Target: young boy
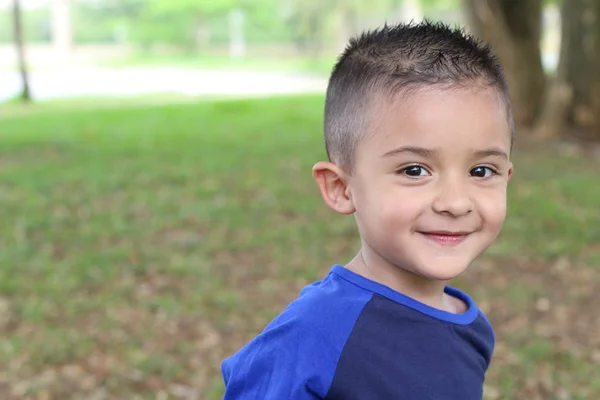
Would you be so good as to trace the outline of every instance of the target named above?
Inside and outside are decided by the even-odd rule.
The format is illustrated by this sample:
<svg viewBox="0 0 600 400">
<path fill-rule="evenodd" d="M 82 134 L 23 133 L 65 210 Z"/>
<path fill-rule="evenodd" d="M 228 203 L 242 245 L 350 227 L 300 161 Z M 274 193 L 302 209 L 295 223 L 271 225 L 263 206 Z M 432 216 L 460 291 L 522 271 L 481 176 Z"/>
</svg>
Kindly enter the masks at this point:
<svg viewBox="0 0 600 400">
<path fill-rule="evenodd" d="M 479 400 L 495 343 L 494 332 L 485 316 L 467 294 L 446 284 L 459 275 L 496 239 L 505 218 L 507 185 L 513 172 L 510 157 L 513 132 L 512 114 L 502 69 L 488 48 L 460 31 L 441 24 L 424 23 L 384 27 L 364 34 L 350 42 L 331 74 L 326 98 L 324 132 L 329 161 L 317 163 L 312 171 L 326 205 L 338 213 L 354 215 L 363 244 L 355 257 L 344 266 L 334 265 L 324 279 L 307 286 L 296 299 L 254 339 L 222 364 L 226 400 L 242 399 Z"/>
</svg>

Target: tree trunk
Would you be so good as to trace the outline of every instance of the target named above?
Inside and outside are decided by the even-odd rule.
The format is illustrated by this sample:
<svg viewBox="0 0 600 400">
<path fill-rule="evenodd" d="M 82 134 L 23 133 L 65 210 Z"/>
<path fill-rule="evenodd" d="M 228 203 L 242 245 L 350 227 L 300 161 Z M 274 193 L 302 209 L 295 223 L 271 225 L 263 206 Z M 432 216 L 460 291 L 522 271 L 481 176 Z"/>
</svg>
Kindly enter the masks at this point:
<svg viewBox="0 0 600 400">
<path fill-rule="evenodd" d="M 566 114 L 566 122 L 579 131 L 600 139 L 600 2 L 596 0 L 563 0 L 561 6 L 561 49 L 558 70 L 558 75 L 567 82 L 572 89 L 573 97 Z"/>
<path fill-rule="evenodd" d="M 504 67 L 509 87 L 510 96 L 514 110 L 515 124 L 521 127 L 532 127 L 541 112 L 542 104 L 546 88 L 546 79 L 541 59 L 540 40 L 541 36 L 542 0 L 463 0 L 463 7 L 472 33 L 479 37 L 490 45 L 499 58 Z"/>
<path fill-rule="evenodd" d="M 18 67 L 22 80 L 22 90 L 20 96 L 19 96 L 22 101 L 29 102 L 31 101 L 31 97 L 28 74 L 25 56 L 25 48 L 23 31 L 22 26 L 22 16 L 20 4 L 20 0 L 13 0 L 13 21 L 14 37 L 18 60 Z"/>
</svg>

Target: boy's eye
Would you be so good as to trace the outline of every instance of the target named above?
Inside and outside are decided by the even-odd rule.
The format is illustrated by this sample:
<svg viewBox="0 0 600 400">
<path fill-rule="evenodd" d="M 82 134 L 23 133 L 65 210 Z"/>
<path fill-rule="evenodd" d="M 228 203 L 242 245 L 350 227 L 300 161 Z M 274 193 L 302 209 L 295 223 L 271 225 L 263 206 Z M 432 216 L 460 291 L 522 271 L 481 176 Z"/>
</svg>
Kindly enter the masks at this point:
<svg viewBox="0 0 600 400">
<path fill-rule="evenodd" d="M 493 175 L 497 175 L 497 171 L 489 167 L 481 166 L 477 167 L 476 167 L 471 170 L 471 176 L 482 178 L 487 178 Z"/>
<path fill-rule="evenodd" d="M 404 174 L 408 176 L 415 177 L 424 176 L 428 176 L 429 172 L 423 167 L 418 165 L 412 165 L 414 166 L 409 166 L 400 170 L 400 173 Z"/>
</svg>

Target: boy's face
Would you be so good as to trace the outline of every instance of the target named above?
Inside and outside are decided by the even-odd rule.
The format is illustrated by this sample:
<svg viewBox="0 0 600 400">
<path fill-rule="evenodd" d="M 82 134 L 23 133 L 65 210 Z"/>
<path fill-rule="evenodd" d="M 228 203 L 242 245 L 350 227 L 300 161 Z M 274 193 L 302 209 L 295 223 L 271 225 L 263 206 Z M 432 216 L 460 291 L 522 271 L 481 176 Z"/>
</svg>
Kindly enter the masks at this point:
<svg viewBox="0 0 600 400">
<path fill-rule="evenodd" d="M 355 213 L 364 246 L 372 253 L 386 263 L 431 279 L 448 280 L 460 275 L 470 263 L 490 246 L 500 232 L 506 213 L 506 196 L 507 184 L 512 174 L 512 165 L 509 160 L 511 142 L 506 115 L 498 94 L 490 89 L 429 89 L 421 90 L 407 98 L 400 98 L 377 115 L 373 133 L 361 140 L 356 151 L 354 173 L 348 177 L 346 191 Z"/>
</svg>

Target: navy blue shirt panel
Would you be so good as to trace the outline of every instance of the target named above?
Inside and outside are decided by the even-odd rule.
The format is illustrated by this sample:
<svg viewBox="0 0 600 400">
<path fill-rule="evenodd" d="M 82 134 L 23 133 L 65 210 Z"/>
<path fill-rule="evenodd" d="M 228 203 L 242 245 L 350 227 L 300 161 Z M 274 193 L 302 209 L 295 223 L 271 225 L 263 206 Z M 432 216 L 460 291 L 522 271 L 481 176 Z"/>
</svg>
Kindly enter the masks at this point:
<svg viewBox="0 0 600 400">
<path fill-rule="evenodd" d="M 343 350 L 329 391 L 325 399 L 330 400 L 382 400 L 386 399 L 409 400 L 480 400 L 482 396 L 482 385 L 487 367 L 492 344 L 489 339 L 491 330 L 485 319 L 480 316 L 471 324 L 465 326 L 438 320 L 404 307 L 399 307 L 397 303 L 379 294 L 375 294 L 363 310 Z"/>
</svg>

